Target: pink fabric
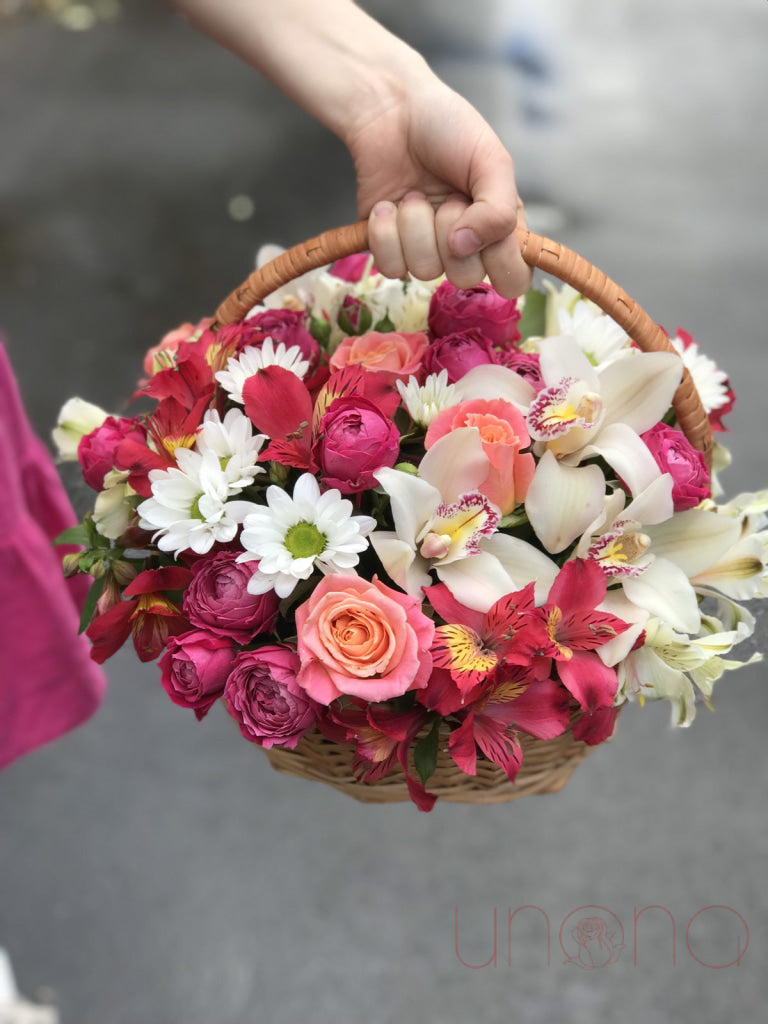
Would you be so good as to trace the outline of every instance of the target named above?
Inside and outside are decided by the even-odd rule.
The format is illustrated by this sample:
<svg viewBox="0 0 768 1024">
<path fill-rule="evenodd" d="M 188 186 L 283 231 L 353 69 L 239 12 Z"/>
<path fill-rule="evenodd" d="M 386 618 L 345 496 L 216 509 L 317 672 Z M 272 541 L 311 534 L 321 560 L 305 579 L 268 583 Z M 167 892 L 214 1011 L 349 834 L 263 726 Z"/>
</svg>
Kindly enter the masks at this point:
<svg viewBox="0 0 768 1024">
<path fill-rule="evenodd" d="M 105 676 L 90 658 L 88 640 L 77 634 L 80 604 L 84 595 L 82 580 L 65 581 L 61 571 L 60 550 L 51 545 L 52 538 L 77 522 L 48 450 L 30 428 L 4 347 L 0 341 L 0 768 L 79 725 L 97 709 L 105 690 Z"/>
</svg>

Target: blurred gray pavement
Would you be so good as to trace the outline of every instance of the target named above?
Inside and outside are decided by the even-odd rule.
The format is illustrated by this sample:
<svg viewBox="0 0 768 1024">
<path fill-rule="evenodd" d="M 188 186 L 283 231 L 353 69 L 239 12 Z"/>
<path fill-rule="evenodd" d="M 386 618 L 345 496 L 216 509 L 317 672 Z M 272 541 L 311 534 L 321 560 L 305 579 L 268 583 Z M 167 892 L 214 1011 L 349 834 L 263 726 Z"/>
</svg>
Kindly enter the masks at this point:
<svg viewBox="0 0 768 1024">
<path fill-rule="evenodd" d="M 597 750 L 560 794 L 489 807 L 440 804 L 427 816 L 409 805 L 365 806 L 326 788 L 274 774 L 262 753 L 241 739 L 222 711 L 200 724 L 169 702 L 153 666 L 140 666 L 127 650 L 108 663 L 111 692 L 92 722 L 0 775 L 0 935 L 25 995 L 58 1004 L 63 1024 L 382 1024 L 402 1020 L 428 1024 L 586 1024 L 763 1021 L 768 1000 L 768 767 L 766 666 L 757 665 L 723 679 L 690 731 L 671 731 L 666 706 L 625 709 L 614 743 Z M 208 314 L 251 267 L 256 248 L 266 240 L 289 244 L 354 217 L 354 180 L 344 148 L 242 64 L 189 30 L 163 4 L 136 0 L 119 21 L 78 34 L 30 18 L 0 24 L 0 321 L 33 423 L 46 436 L 63 401 L 75 393 L 116 411 L 131 391 L 146 348 L 176 323 Z M 536 82 L 509 61 L 508 27 L 535 23 L 531 3 L 377 0 L 369 8 L 409 39 L 492 120 L 518 159 L 521 189 L 561 219 L 559 237 L 614 277 L 668 329 L 684 326 L 728 370 L 740 401 L 729 420 L 735 464 L 723 479 L 730 493 L 768 486 L 766 444 L 768 139 L 766 135 L 768 4 L 763 0 L 550 0 L 538 10 L 548 22 L 553 78 Z M 607 908 L 625 933 L 619 961 L 594 971 L 563 962 L 573 949 L 570 931 L 588 906 Z M 254 216 L 242 223 L 228 217 L 228 202 L 239 193 L 253 198 Z M 546 116 L 532 116 L 519 97 L 542 87 Z M 478 967 L 492 956 L 496 913 L 497 963 Z"/>
</svg>

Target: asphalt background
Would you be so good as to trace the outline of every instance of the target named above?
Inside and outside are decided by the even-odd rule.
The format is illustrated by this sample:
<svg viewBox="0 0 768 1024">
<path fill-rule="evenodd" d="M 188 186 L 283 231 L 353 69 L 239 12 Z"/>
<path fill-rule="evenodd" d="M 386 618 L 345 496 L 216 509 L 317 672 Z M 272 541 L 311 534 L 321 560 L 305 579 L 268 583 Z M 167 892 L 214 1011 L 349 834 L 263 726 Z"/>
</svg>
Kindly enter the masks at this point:
<svg viewBox="0 0 768 1024">
<path fill-rule="evenodd" d="M 260 1024 L 502 1021 L 651 1024 L 763 1020 L 768 991 L 766 668 L 758 664 L 719 682 L 713 715 L 704 710 L 688 732 L 669 729 L 667 706 L 626 709 L 615 742 L 595 752 L 560 794 L 491 807 L 440 805 L 427 816 L 409 806 L 365 807 L 329 789 L 274 774 L 259 751 L 240 739 L 223 712 L 200 724 L 167 701 L 152 666 L 142 668 L 126 651 L 110 662 L 108 700 L 90 724 L 11 767 L 0 778 L 0 935 L 26 994 L 57 1003 L 64 1024 Z M 246 67 L 188 28 L 162 3 L 134 0 L 116 21 L 79 34 L 32 16 L 0 20 L 0 320 L 31 419 L 46 436 L 63 401 L 74 393 L 118 411 L 139 375 L 142 353 L 172 325 L 207 314 L 249 270 L 261 242 L 291 243 L 354 217 L 354 181 L 344 148 Z M 619 281 L 667 328 L 684 327 L 727 369 L 740 401 L 729 420 L 735 463 L 724 478 L 729 493 L 766 486 L 766 284 L 768 5 L 764 0 L 569 0 L 529 3 L 382 0 L 366 5 L 412 42 L 491 119 L 518 159 L 522 194 L 535 201 L 531 225 L 582 252 Z M 586 905 L 607 908 L 624 930 L 625 949 L 610 969 L 586 971 L 564 961 L 571 928 Z M 254 216 L 238 223 L 227 212 L 233 195 L 251 196 Z M 479 969 L 493 954 L 493 912 L 498 920 L 497 963 Z M 508 910 L 537 907 L 515 916 L 508 944 Z"/>
</svg>

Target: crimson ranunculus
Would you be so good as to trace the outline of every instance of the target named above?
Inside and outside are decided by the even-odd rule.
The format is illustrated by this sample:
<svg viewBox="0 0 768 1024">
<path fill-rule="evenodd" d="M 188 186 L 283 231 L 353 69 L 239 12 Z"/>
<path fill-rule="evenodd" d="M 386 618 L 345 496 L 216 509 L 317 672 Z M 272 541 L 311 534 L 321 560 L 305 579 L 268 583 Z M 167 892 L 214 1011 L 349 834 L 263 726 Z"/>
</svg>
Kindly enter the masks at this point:
<svg viewBox="0 0 768 1024">
<path fill-rule="evenodd" d="M 102 491 L 104 476 L 114 468 L 116 463 L 116 450 L 125 438 L 130 438 L 140 444 L 146 443 L 146 432 L 136 418 L 118 418 L 109 416 L 103 424 L 81 438 L 78 447 L 78 456 L 82 469 L 83 477 L 87 484 L 95 490 Z"/>
<path fill-rule="evenodd" d="M 246 643 L 258 634 L 271 631 L 278 613 L 279 599 L 274 591 L 256 595 L 248 592 L 247 585 L 257 568 L 256 562 L 239 563 L 235 552 L 222 552 L 212 557 L 202 558 L 192 566 L 193 577 L 184 595 L 184 612 L 194 625 L 217 635 L 231 638 L 239 643 Z"/>
<path fill-rule="evenodd" d="M 296 652 L 286 647 L 272 645 L 238 654 L 226 685 L 224 696 L 228 712 L 238 723 L 242 735 L 247 739 L 267 749 L 275 745 L 294 748 L 302 736 L 311 729 L 318 717 L 320 709 L 318 705 L 295 680 L 301 663 Z"/>
<path fill-rule="evenodd" d="M 659 423 L 641 436 L 662 472 L 671 474 L 674 482 L 672 498 L 675 511 L 682 511 L 695 507 L 704 499 L 710 496 L 710 480 L 703 453 L 695 449 L 681 431 L 664 424 Z"/>
<path fill-rule="evenodd" d="M 520 315 L 516 300 L 507 300 L 498 295 L 489 284 L 482 283 L 470 289 L 460 289 L 445 281 L 433 294 L 430 304 L 428 322 L 431 332 L 437 337 L 472 328 L 480 330 L 494 346 L 503 345 L 508 342 L 518 340 L 520 336 L 517 325 Z"/>
<path fill-rule="evenodd" d="M 371 402 L 356 395 L 335 400 L 321 420 L 317 440 L 313 448 L 313 457 L 319 467 L 323 482 L 345 494 L 357 493 L 377 486 L 372 474 L 380 468 L 395 466 L 399 452 L 400 434 L 398 428 Z"/>
<path fill-rule="evenodd" d="M 162 672 L 161 683 L 174 703 L 194 710 L 197 718 L 202 720 L 216 700 L 221 697 L 235 656 L 235 650 L 229 640 L 204 631 L 193 631 L 169 638 L 165 653 L 158 663 Z"/>
<path fill-rule="evenodd" d="M 424 371 L 429 374 L 436 374 L 445 369 L 448 374 L 448 383 L 455 383 L 475 366 L 495 363 L 499 361 L 490 339 L 478 328 L 469 328 L 438 337 L 432 342 L 426 352 L 423 363 Z"/>
</svg>

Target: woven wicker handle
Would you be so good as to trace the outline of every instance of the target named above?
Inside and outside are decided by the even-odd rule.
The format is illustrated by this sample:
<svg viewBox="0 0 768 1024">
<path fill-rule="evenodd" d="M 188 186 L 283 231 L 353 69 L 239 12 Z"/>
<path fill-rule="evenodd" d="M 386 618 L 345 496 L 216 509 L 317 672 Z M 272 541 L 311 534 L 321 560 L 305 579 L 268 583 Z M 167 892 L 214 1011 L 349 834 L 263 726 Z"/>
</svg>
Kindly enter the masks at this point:
<svg viewBox="0 0 768 1024">
<path fill-rule="evenodd" d="M 517 233 L 523 259 L 532 267 L 537 268 L 571 285 L 580 293 L 594 302 L 623 328 L 642 350 L 648 352 L 675 351 L 666 334 L 637 303 L 599 269 L 565 246 L 520 228 Z M 287 251 L 256 271 L 222 303 L 216 313 L 215 327 L 240 322 L 251 308 L 278 288 L 307 272 L 349 255 L 367 250 L 368 244 L 367 221 L 330 230 Z M 693 446 L 704 453 L 708 466 L 711 462 L 713 438 L 708 416 L 686 367 L 675 396 L 674 407 L 679 426 Z"/>
</svg>

